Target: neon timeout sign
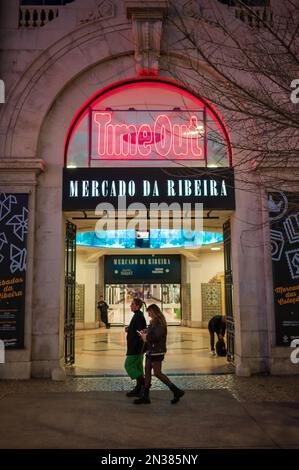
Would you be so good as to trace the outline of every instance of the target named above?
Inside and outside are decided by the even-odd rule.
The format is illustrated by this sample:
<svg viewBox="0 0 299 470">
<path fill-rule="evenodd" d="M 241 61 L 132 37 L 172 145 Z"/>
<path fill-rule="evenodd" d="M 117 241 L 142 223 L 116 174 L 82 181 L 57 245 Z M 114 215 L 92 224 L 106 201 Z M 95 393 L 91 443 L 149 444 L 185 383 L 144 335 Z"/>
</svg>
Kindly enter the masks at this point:
<svg viewBox="0 0 299 470">
<path fill-rule="evenodd" d="M 153 157 L 160 159 L 194 159 L 198 160 L 203 159 L 203 140 L 204 126 L 199 124 L 197 116 L 193 115 L 186 121 L 182 124 L 178 123 L 173 123 L 169 117 L 165 114 L 158 114 L 152 124 L 146 123 L 139 125 L 133 124 L 117 123 L 113 122 L 113 113 L 109 112 L 95 112 L 93 118 L 93 123 L 95 126 L 96 141 L 93 145 L 93 159 L 121 158 L 136 159 L 147 159 Z"/>
</svg>

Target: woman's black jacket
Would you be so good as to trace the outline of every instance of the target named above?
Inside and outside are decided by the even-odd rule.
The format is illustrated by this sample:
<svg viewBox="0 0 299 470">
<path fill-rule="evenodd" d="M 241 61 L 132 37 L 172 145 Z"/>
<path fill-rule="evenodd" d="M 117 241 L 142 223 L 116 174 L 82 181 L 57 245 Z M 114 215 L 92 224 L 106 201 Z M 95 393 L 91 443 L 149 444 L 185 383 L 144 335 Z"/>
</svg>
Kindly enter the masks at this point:
<svg viewBox="0 0 299 470">
<path fill-rule="evenodd" d="M 144 347 L 144 343 L 142 339 L 138 334 L 136 330 L 140 331 L 146 328 L 146 321 L 143 313 L 140 309 L 134 313 L 134 314 L 128 327 L 127 336 L 127 355 L 131 355 L 142 354 Z"/>
</svg>

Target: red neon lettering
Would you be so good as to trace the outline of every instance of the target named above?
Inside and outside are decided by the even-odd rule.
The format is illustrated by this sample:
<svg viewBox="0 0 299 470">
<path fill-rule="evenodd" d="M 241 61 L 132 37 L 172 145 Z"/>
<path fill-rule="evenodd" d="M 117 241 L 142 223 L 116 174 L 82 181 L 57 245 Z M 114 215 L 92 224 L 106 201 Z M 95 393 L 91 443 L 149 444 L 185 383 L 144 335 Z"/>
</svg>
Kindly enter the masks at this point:
<svg viewBox="0 0 299 470">
<path fill-rule="evenodd" d="M 156 144 L 155 149 L 158 155 L 163 157 L 167 157 L 170 153 L 172 146 L 173 142 L 172 135 L 172 126 L 169 118 L 165 115 L 159 115 L 156 120 L 154 126 L 154 132 L 156 133 L 160 132 L 161 136 L 161 140 Z"/>
<path fill-rule="evenodd" d="M 137 133 L 137 127 L 134 125 L 117 124 L 115 125 L 109 124 L 106 129 L 106 131 L 104 139 L 110 141 L 110 143 L 112 150 L 109 151 L 108 155 L 113 155 L 117 157 L 123 156 L 128 157 L 133 157 L 137 156 L 138 147 L 135 145 L 133 145 L 135 141 L 134 137 Z M 111 140 L 110 136 L 114 136 Z"/>
<path fill-rule="evenodd" d="M 139 150 L 140 154 L 144 157 L 146 157 L 150 156 L 151 152 L 151 145 L 154 143 L 155 139 L 154 140 L 155 134 L 152 133 L 151 127 L 147 124 L 144 124 L 139 127 L 137 138 L 137 142 L 136 141 L 134 142 L 139 144 Z"/>
<path fill-rule="evenodd" d="M 99 157 L 106 158 L 112 157 L 117 158 L 125 157 L 128 158 L 149 158 L 152 154 L 157 158 L 194 158 L 198 159 L 202 156 L 201 139 L 202 136 L 198 130 L 200 127 L 196 116 L 191 116 L 190 121 L 184 124 L 172 124 L 170 118 L 164 114 L 157 115 L 153 127 L 146 123 L 139 126 L 123 124 L 112 124 L 112 114 L 107 112 L 96 112 L 94 116 L 94 121 L 96 125 L 97 145 L 97 153 Z"/>
</svg>

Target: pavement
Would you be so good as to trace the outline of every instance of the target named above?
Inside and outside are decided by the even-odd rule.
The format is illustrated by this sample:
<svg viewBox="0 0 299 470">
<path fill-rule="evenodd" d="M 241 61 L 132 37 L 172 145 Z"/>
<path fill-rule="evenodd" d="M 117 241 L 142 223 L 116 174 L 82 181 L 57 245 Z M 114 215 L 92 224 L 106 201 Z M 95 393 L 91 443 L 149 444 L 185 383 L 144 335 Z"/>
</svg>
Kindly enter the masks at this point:
<svg viewBox="0 0 299 470">
<path fill-rule="evenodd" d="M 153 448 L 170 449 L 182 448 L 187 449 L 264 449 L 299 448 L 299 376 L 285 377 L 259 376 L 242 378 L 232 375 L 183 375 L 170 377 L 178 386 L 185 389 L 185 396 L 175 406 L 170 403 L 172 393 L 154 378 L 151 394 L 151 405 L 133 405 L 133 399 L 126 398 L 125 391 L 131 388 L 132 382 L 126 377 L 83 377 L 69 378 L 64 382 L 54 382 L 50 380 L 10 381 L 0 381 L 0 449 L 149 449 Z"/>
</svg>

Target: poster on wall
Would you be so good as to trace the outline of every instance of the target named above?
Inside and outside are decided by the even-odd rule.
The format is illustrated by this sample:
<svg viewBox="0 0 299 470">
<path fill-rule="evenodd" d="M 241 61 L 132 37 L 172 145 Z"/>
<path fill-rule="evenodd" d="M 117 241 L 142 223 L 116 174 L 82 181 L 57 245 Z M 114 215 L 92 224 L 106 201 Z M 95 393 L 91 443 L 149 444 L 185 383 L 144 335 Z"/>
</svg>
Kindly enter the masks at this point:
<svg viewBox="0 0 299 470">
<path fill-rule="evenodd" d="M 0 339 L 4 341 L 6 349 L 23 349 L 24 347 L 25 296 L 26 274 L 27 248 L 28 216 L 28 194 L 16 194 L 0 193 Z"/>
<path fill-rule="evenodd" d="M 276 344 L 279 346 L 289 346 L 292 340 L 299 337 L 299 194 L 291 193 L 285 193 L 276 191 L 268 194 L 268 203 L 270 222 L 272 265 L 273 269 L 273 289 L 275 308 L 276 334 Z"/>
</svg>

